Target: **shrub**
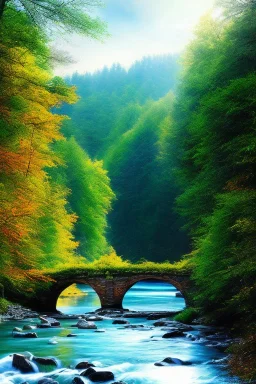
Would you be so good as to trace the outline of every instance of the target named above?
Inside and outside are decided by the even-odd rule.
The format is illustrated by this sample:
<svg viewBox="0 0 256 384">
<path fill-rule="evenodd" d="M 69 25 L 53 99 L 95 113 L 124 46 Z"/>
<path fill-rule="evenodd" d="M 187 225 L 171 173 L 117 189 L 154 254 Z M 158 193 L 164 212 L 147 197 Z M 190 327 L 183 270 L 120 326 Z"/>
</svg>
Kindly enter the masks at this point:
<svg viewBox="0 0 256 384">
<path fill-rule="evenodd" d="M 181 313 L 177 314 L 174 318 L 175 321 L 178 321 L 186 324 L 190 324 L 198 315 L 199 314 L 197 309 L 193 308 L 185 308 Z"/>
</svg>

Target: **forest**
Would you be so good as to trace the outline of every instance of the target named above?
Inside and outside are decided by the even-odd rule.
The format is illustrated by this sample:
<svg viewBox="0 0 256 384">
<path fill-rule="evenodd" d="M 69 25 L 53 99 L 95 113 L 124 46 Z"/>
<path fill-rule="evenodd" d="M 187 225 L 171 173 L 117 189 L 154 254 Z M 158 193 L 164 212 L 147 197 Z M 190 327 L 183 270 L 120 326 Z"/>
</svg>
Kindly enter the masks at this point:
<svg viewBox="0 0 256 384">
<path fill-rule="evenodd" d="M 135 62 L 128 70 L 117 64 L 92 73 L 76 74 L 63 78 L 53 75 L 56 62 L 68 60 L 63 53 L 50 49 L 50 36 L 53 29 L 73 31 L 95 39 L 104 39 L 107 35 L 107 25 L 83 11 L 79 1 L 69 2 L 60 9 L 58 0 L 44 2 L 0 0 L 0 213 L 0 295 L 0 310 L 4 311 L 12 296 L 3 297 L 5 290 L 32 295 L 36 286 L 50 283 L 47 273 L 73 267 L 97 268 L 107 265 L 118 266 L 151 262 L 165 264 L 182 261 L 191 270 L 194 287 L 193 306 L 189 312 L 205 318 L 208 323 L 227 325 L 243 339 L 231 347 L 230 370 L 243 379 L 256 380 L 255 352 L 256 290 L 255 278 L 256 218 L 255 166 L 256 158 L 255 116 L 256 110 L 256 0 L 220 0 L 216 5 L 224 10 L 220 18 L 207 13 L 197 25 L 193 39 L 182 54 L 169 54 L 145 57 Z M 90 0 L 87 7 L 98 5 L 98 1 Z M 183 319 L 187 322 L 185 309 Z"/>
</svg>

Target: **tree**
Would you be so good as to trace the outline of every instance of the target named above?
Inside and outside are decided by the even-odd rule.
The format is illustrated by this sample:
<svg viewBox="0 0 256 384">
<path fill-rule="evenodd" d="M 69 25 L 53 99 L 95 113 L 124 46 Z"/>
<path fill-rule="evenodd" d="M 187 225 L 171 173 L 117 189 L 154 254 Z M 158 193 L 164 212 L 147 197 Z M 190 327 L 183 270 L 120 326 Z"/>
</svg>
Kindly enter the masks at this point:
<svg viewBox="0 0 256 384">
<path fill-rule="evenodd" d="M 71 33 L 79 33 L 87 35 L 93 38 L 98 38 L 106 33 L 105 25 L 100 20 L 89 15 L 89 13 L 93 8 L 102 4 L 100 0 L 88 0 L 86 1 L 80 0 L 19 0 L 0 0 L 0 22 L 8 7 L 24 12 L 33 24 L 43 30 L 49 29 L 50 30 L 64 30 Z"/>
</svg>

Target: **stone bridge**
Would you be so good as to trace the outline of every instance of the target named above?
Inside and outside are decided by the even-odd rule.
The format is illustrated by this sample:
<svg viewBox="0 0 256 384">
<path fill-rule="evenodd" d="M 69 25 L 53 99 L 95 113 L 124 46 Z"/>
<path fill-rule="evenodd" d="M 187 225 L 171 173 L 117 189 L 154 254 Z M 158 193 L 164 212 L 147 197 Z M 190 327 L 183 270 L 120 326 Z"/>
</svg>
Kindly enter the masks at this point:
<svg viewBox="0 0 256 384">
<path fill-rule="evenodd" d="M 127 291 L 136 283 L 145 280 L 156 280 L 166 282 L 171 284 L 182 293 L 186 303 L 188 305 L 190 301 L 190 288 L 191 290 L 190 273 L 178 272 L 179 271 L 164 273 L 157 272 L 151 273 L 143 273 L 133 272 L 122 274 L 121 272 L 116 276 L 88 276 L 88 272 L 82 272 L 78 270 L 77 273 L 68 274 L 68 273 L 63 274 L 59 273 L 55 276 L 51 276 L 55 281 L 49 284 L 48 288 L 36 292 L 36 297 L 26 304 L 32 309 L 43 312 L 55 312 L 58 298 L 63 290 L 75 283 L 82 284 L 87 284 L 95 290 L 99 297 L 102 308 L 109 308 L 122 309 L 122 302 Z"/>
</svg>

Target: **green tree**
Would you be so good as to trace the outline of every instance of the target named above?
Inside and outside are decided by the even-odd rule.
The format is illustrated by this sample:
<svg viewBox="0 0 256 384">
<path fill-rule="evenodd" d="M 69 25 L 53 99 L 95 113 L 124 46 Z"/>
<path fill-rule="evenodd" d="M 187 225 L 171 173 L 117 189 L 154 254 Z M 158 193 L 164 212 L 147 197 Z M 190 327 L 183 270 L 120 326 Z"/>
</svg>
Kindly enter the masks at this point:
<svg viewBox="0 0 256 384">
<path fill-rule="evenodd" d="M 63 30 L 74 33 L 73 32 L 85 34 L 94 38 L 98 38 L 105 33 L 105 26 L 98 18 L 93 18 L 89 13 L 94 6 L 98 6 L 103 3 L 98 0 L 88 0 L 85 2 L 81 0 L 4 0 L 0 0 L 0 21 L 8 8 L 11 7 L 20 12 L 24 12 L 33 24 L 41 29 L 46 30 L 48 29 L 53 30 Z"/>
</svg>

